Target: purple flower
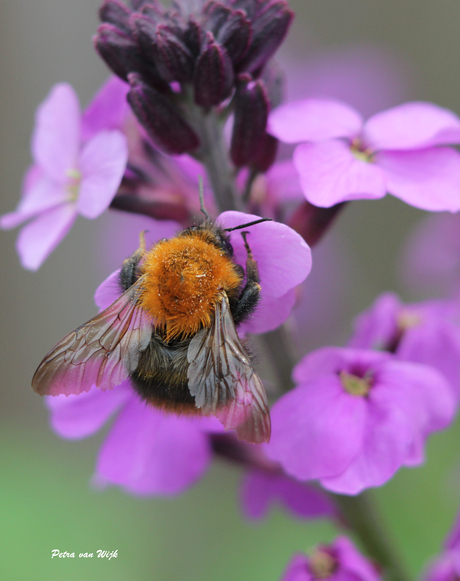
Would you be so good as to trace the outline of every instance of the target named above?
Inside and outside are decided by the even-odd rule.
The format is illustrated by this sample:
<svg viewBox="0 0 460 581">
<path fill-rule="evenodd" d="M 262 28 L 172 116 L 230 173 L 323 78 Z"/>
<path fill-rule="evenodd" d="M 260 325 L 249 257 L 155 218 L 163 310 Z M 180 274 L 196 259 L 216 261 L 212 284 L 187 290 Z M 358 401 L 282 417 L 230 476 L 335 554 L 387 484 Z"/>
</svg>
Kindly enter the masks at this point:
<svg viewBox="0 0 460 581">
<path fill-rule="evenodd" d="M 347 537 L 340 536 L 330 545 L 317 547 L 311 555 L 297 554 L 291 560 L 283 576 L 281 581 L 314 581 L 318 579 L 326 579 L 332 581 L 378 581 L 381 577 L 375 567 L 359 553 L 353 544 Z"/>
<path fill-rule="evenodd" d="M 215 418 L 196 418 L 180 417 L 157 410 L 141 401 L 131 388 L 130 383 L 126 381 L 112 390 L 103 392 L 94 387 L 89 392 L 78 395 L 47 397 L 46 402 L 51 412 L 51 426 L 61 437 L 72 439 L 78 439 L 91 435 L 101 428 L 113 415 L 117 416 L 99 454 L 97 462 L 94 481 L 99 486 L 115 484 L 134 494 L 178 494 L 190 486 L 203 475 L 211 460 L 212 454 L 209 433 L 223 429 Z"/>
<path fill-rule="evenodd" d="M 3 216 L 0 221 L 1 228 L 10 229 L 30 220 L 22 229 L 18 237 L 17 246 L 22 266 L 35 271 L 65 236 L 79 213 L 86 218 L 94 219 L 108 208 L 120 184 L 127 161 L 127 147 L 125 138 L 118 130 L 99 131 L 86 142 L 81 140 L 81 119 L 77 95 L 69 84 L 57 84 L 37 111 L 35 128 L 32 139 L 32 154 L 35 164 L 29 169 L 24 183 L 23 196 L 16 211 Z"/>
<path fill-rule="evenodd" d="M 323 99 L 306 99 L 284 105 L 273 111 L 269 118 L 268 131 L 283 142 L 292 143 L 304 142 L 295 149 L 294 162 L 299 173 L 303 191 L 308 201 L 317 206 L 328 207 L 349 200 L 382 198 L 387 192 L 418 208 L 433 211 L 447 210 L 453 212 L 460 210 L 460 155 L 452 148 L 442 145 L 460 143 L 460 119 L 450 111 L 429 103 L 417 102 L 407 103 L 382 112 L 373 116 L 365 123 L 357 110 L 339 101 Z"/>
<path fill-rule="evenodd" d="M 390 293 L 383 293 L 370 308 L 356 319 L 354 334 L 348 343 L 349 347 L 388 351 L 395 354 L 399 360 L 427 364 L 437 368 L 450 382 L 452 391 L 457 401 L 460 396 L 460 327 L 452 321 L 454 303 L 447 301 L 429 301 L 405 306 L 396 294 Z"/>
<path fill-rule="evenodd" d="M 423 576 L 424 581 L 456 581 L 460 576 L 460 519 L 458 514 L 457 518 L 444 544 L 444 550 L 441 555 L 431 562 L 428 567 Z"/>
<path fill-rule="evenodd" d="M 83 113 L 81 121 L 81 137 L 83 141 L 89 140 L 100 131 L 117 129 L 124 132 L 128 123 L 133 117 L 127 101 L 127 96 L 129 89 L 128 85 L 115 76 L 111 76 L 101 87 L 95 95 Z"/>
<path fill-rule="evenodd" d="M 298 517 L 311 519 L 313 518 L 334 517 L 336 512 L 333 504 L 321 490 L 298 481 L 280 472 L 274 471 L 252 469 L 244 477 L 241 493 L 241 500 L 245 516 L 251 519 L 260 519 L 267 515 L 270 505 L 278 502 L 288 509 L 290 513 Z"/>
<path fill-rule="evenodd" d="M 450 296 L 460 293 L 460 215 L 443 214 L 427 215 L 418 225 L 410 235 L 404 249 L 400 272 L 404 282 L 417 291 L 434 292 L 443 296 Z"/>
<path fill-rule="evenodd" d="M 368 487 L 380 485 L 392 477 L 400 466 L 420 464 L 423 460 L 424 440 L 429 433 L 446 427 L 451 420 L 455 410 L 455 400 L 447 380 L 431 366 L 401 361 L 389 354 L 366 350 L 339 348 L 322 348 L 308 355 L 295 367 L 293 376 L 298 386 L 275 403 L 272 409 L 272 435 L 270 444 L 266 446 L 266 453 L 273 461 L 278 461 L 288 474 L 301 480 L 318 479 L 325 488 L 338 493 L 356 494 Z"/>
</svg>

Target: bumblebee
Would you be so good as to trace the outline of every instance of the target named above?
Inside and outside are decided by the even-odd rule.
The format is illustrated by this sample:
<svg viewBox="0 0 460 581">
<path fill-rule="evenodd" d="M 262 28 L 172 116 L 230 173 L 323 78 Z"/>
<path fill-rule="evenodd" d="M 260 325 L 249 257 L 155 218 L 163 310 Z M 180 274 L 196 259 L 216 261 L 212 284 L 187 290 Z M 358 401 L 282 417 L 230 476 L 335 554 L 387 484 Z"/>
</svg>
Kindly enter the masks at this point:
<svg viewBox="0 0 460 581">
<path fill-rule="evenodd" d="M 189 227 L 173 238 L 160 240 L 147 252 L 142 234 L 139 249 L 123 263 L 119 277 L 122 294 L 109 307 L 65 337 L 41 362 L 32 380 L 32 388 L 41 395 L 78 394 L 88 391 L 94 385 L 103 390 L 111 389 L 129 377 L 135 391 L 146 402 L 166 411 L 216 416 L 227 430 L 235 429 L 239 439 L 254 443 L 267 442 L 270 437 L 270 418 L 266 395 L 261 380 L 253 368 L 250 355 L 235 329 L 253 313 L 260 298 L 260 282 L 257 264 L 252 255 L 247 239 L 248 231 L 241 232 L 247 253 L 246 271 L 234 261 L 229 231 L 250 227 L 266 219 L 262 219 L 233 228 L 222 228 L 207 217 L 201 225 Z"/>
</svg>

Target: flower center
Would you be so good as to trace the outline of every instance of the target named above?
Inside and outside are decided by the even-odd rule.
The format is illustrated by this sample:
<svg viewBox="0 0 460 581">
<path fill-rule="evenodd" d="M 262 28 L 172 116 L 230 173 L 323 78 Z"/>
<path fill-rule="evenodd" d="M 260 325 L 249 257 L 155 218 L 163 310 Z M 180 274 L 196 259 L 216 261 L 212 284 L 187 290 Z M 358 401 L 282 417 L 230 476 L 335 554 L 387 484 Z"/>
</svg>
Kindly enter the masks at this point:
<svg viewBox="0 0 460 581">
<path fill-rule="evenodd" d="M 354 138 L 351 143 L 351 151 L 354 156 L 359 160 L 364 162 L 369 163 L 373 162 L 374 155 L 375 153 L 371 149 L 366 147 L 360 139 L 361 138 Z"/>
<path fill-rule="evenodd" d="M 337 567 L 337 561 L 329 554 L 322 549 L 318 549 L 309 559 L 309 565 L 313 576 L 318 579 L 325 579 L 329 577 L 336 571 Z"/>
<path fill-rule="evenodd" d="M 397 317 L 397 321 L 398 329 L 403 332 L 407 330 L 420 324 L 422 320 L 420 314 L 413 312 L 404 311 L 399 313 Z"/>
<path fill-rule="evenodd" d="M 369 376 L 360 377 L 356 375 L 351 374 L 344 371 L 340 371 L 340 380 L 346 392 L 352 395 L 362 397 L 367 396 L 371 388 L 372 384 L 372 377 L 368 375 Z"/>
<path fill-rule="evenodd" d="M 69 169 L 66 174 L 69 179 L 67 184 L 66 189 L 68 193 L 69 201 L 73 202 L 77 201 L 80 187 L 81 179 L 81 171 L 74 169 Z"/>
</svg>

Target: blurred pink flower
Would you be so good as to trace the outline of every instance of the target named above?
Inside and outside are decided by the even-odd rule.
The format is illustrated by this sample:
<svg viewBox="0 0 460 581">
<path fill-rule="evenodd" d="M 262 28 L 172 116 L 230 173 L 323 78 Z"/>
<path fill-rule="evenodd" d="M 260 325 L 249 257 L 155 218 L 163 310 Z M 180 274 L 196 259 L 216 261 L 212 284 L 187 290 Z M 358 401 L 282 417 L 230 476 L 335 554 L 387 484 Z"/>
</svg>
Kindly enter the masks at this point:
<svg viewBox="0 0 460 581">
<path fill-rule="evenodd" d="M 346 537 L 340 536 L 330 545 L 317 547 L 311 555 L 297 554 L 290 561 L 281 581 L 315 581 L 319 579 L 334 581 L 378 581 L 381 576 L 371 562 L 361 555 L 350 540 Z"/>
<path fill-rule="evenodd" d="M 36 271 L 65 236 L 79 214 L 93 220 L 108 208 L 119 186 L 126 166 L 128 154 L 126 140 L 122 133 L 116 130 L 96 132 L 86 143 L 81 140 L 81 118 L 78 99 L 70 84 L 57 84 L 37 111 L 35 128 L 32 139 L 32 155 L 35 163 L 29 170 L 24 181 L 23 196 L 16 211 L 4 215 L 0 220 L 0 227 L 10 229 L 30 220 L 22 229 L 18 237 L 17 246 L 22 265 L 26 268 Z"/>
<path fill-rule="evenodd" d="M 420 102 L 407 103 L 382 112 L 373 116 L 365 123 L 359 113 L 347 104 L 331 99 L 306 99 L 280 106 L 270 114 L 267 131 L 286 143 L 301 143 L 294 152 L 294 162 L 299 173 L 303 191 L 308 201 L 317 206 L 328 207 L 348 200 L 381 198 L 388 192 L 418 208 L 433 211 L 445 210 L 453 212 L 460 210 L 460 154 L 453 149 L 442 145 L 460 143 L 460 119 L 451 112 L 433 104 Z"/>
<path fill-rule="evenodd" d="M 422 577 L 424 581 L 457 581 L 460 576 L 460 515 L 457 515 L 455 522 L 444 544 L 444 550 L 439 556 L 432 560 Z"/>
<path fill-rule="evenodd" d="M 396 294 L 384 292 L 369 309 L 358 316 L 355 322 L 355 329 L 347 347 L 393 352 L 400 360 L 430 365 L 439 370 L 449 380 L 454 398 L 458 401 L 460 397 L 460 326 L 453 321 L 458 308 L 452 301 L 430 301 L 404 305 Z"/>
<path fill-rule="evenodd" d="M 265 517 L 271 505 L 277 502 L 288 509 L 290 513 L 298 517 L 311 519 L 316 518 L 334 517 L 336 513 L 333 503 L 324 492 L 317 488 L 294 479 L 281 472 L 252 469 L 245 474 L 240 495 L 244 513 L 249 518 L 255 520 Z"/>
<path fill-rule="evenodd" d="M 400 267 L 400 276 L 407 285 L 418 293 L 430 295 L 435 292 L 442 296 L 454 296 L 460 294 L 460 215 L 441 214 L 427 216 L 418 223 L 410 234 L 403 249 Z"/>
</svg>

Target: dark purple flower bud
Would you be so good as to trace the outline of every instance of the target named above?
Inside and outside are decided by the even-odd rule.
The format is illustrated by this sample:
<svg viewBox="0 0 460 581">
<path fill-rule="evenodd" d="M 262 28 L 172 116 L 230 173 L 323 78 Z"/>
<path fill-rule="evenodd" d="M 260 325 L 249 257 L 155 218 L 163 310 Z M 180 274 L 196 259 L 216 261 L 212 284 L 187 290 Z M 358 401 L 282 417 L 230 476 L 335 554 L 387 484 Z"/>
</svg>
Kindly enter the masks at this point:
<svg viewBox="0 0 460 581">
<path fill-rule="evenodd" d="M 183 41 L 195 59 L 199 56 L 200 51 L 201 47 L 202 37 L 201 29 L 197 22 L 192 18 L 187 22 L 187 28 L 183 32 Z"/>
<path fill-rule="evenodd" d="M 227 21 L 222 27 L 219 32 L 218 39 L 221 44 L 226 48 L 234 64 L 237 65 L 245 55 L 249 47 L 252 36 L 251 24 L 242 11 L 233 12 L 232 18 Z"/>
<path fill-rule="evenodd" d="M 234 64 L 240 61 L 249 46 L 249 42 L 251 35 L 251 26 L 249 20 L 247 20 L 245 12 L 241 10 L 232 10 L 225 6 L 213 0 L 206 5 L 204 12 L 207 18 L 205 27 L 212 32 L 217 42 L 226 48 Z"/>
<path fill-rule="evenodd" d="M 238 167 L 249 165 L 257 156 L 259 147 L 263 144 L 269 109 L 270 109 L 268 95 L 264 84 L 261 80 L 251 81 L 249 75 L 241 75 L 239 84 L 236 91 L 234 99 L 235 106 L 234 111 L 234 122 L 230 153 L 234 164 Z"/>
<path fill-rule="evenodd" d="M 158 1 L 159 0 L 130 0 L 130 3 L 134 11 L 139 11 L 145 6 L 154 5 L 152 6 L 156 7 L 160 8 Z"/>
<path fill-rule="evenodd" d="M 153 47 L 156 63 L 159 70 L 163 77 L 170 82 L 174 81 L 183 82 L 191 81 L 193 77 L 194 64 L 194 60 L 191 53 L 184 43 L 180 40 L 164 26 L 159 25 L 157 29 L 156 41 Z"/>
<path fill-rule="evenodd" d="M 131 72 L 141 72 L 144 68 L 144 62 L 138 46 L 135 40 L 130 36 L 112 24 L 103 23 L 99 28 L 96 35 L 93 40 L 97 51 L 111 69 L 116 74 L 127 82 L 127 75 Z"/>
<path fill-rule="evenodd" d="M 251 162 L 251 166 L 259 172 L 264 173 L 272 166 L 275 161 L 278 149 L 279 141 L 268 133 L 264 132 L 257 149 L 255 156 Z"/>
<path fill-rule="evenodd" d="M 244 10 L 244 11 L 251 20 L 254 17 L 257 11 L 260 10 L 261 2 L 260 0 L 233 0 L 232 4 L 232 8 Z"/>
<path fill-rule="evenodd" d="M 131 12 L 126 5 L 118 0 L 105 0 L 99 11 L 100 21 L 116 25 L 115 26 L 119 29 L 129 35 L 130 31 L 129 23 L 129 19 Z"/>
<path fill-rule="evenodd" d="M 193 74 L 194 60 L 192 54 L 181 40 L 164 25 L 155 25 L 151 19 L 141 14 L 136 14 L 131 17 L 130 23 L 136 38 L 145 58 L 155 63 L 158 70 L 163 79 L 169 83 L 173 81 L 184 82 L 191 81 Z"/>
<path fill-rule="evenodd" d="M 233 66 L 226 49 L 215 41 L 212 33 L 207 32 L 207 42 L 196 63 L 194 79 L 194 97 L 197 104 L 203 107 L 209 107 L 217 105 L 230 95 L 233 87 L 234 75 Z"/>
<path fill-rule="evenodd" d="M 164 14 L 164 10 L 162 5 L 158 2 L 152 3 L 148 2 L 141 8 L 140 13 L 150 18 L 153 23 L 157 24 L 161 22 L 163 18 Z"/>
<path fill-rule="evenodd" d="M 190 223 L 191 218 L 190 213 L 183 203 L 177 203 L 157 200 L 145 199 L 135 195 L 130 190 L 131 184 L 125 179 L 122 183 L 119 192 L 110 205 L 111 209 L 116 209 L 127 212 L 144 215 L 148 216 L 157 220 L 173 220 L 184 225 Z M 123 193 L 125 187 L 129 192 Z"/>
<path fill-rule="evenodd" d="M 199 146 L 199 140 L 195 132 L 185 120 L 180 111 L 171 99 L 144 83 L 138 74 L 130 74 L 128 79 L 132 88 L 128 94 L 128 101 L 137 118 L 155 144 L 163 151 L 169 154 L 180 154 L 192 151 Z"/>
<path fill-rule="evenodd" d="M 232 13 L 232 11 L 227 7 L 220 3 L 215 0 L 211 0 L 211 1 L 207 3 L 203 11 L 207 19 L 206 25 L 209 30 L 216 36 L 224 23 L 228 20 Z"/>
<path fill-rule="evenodd" d="M 135 72 L 140 73 L 144 79 L 161 91 L 164 92 L 169 90 L 169 86 L 160 76 L 154 62 L 145 58 L 135 38 L 126 34 L 115 26 L 111 24 L 104 23 L 99 27 L 96 35 L 93 39 L 96 49 L 100 55 L 115 74 L 127 82 L 128 73 Z"/>
<path fill-rule="evenodd" d="M 288 7 L 288 3 L 283 0 L 278 0 L 270 3 L 252 19 L 252 23 L 253 37 L 249 48 L 242 62 L 239 66 L 239 70 L 253 72 L 262 66 L 274 53 L 278 49 L 286 34 L 293 18 L 294 14 Z"/>
</svg>

